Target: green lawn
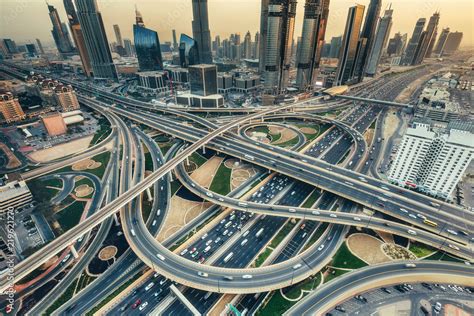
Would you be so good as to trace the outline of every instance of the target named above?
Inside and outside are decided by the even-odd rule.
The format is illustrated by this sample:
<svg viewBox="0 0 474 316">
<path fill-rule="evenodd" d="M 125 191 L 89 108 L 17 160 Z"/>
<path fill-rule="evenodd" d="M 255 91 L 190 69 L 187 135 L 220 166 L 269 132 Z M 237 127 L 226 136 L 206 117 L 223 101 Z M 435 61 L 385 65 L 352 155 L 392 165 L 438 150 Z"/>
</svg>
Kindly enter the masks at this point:
<svg viewBox="0 0 474 316">
<path fill-rule="evenodd" d="M 207 160 L 206 158 L 205 158 L 201 155 L 196 152 L 195 152 L 189 157 L 190 161 L 194 162 L 197 166 L 198 167 L 199 167 L 204 164 Z"/>
<path fill-rule="evenodd" d="M 271 137 L 271 142 L 273 143 L 278 141 L 281 137 L 282 136 L 281 133 L 274 134 L 270 133 L 269 134 Z"/>
<path fill-rule="evenodd" d="M 101 166 L 99 168 L 88 170 L 87 171 L 95 175 L 101 179 L 109 162 L 111 154 L 109 151 L 102 153 L 93 157 L 92 159 L 97 162 L 101 162 Z"/>
<path fill-rule="evenodd" d="M 62 228 L 64 232 L 67 231 L 79 223 L 80 219 L 85 207 L 86 203 L 87 202 L 79 201 L 74 202 L 74 203 L 57 213 L 56 212 L 56 217 Z"/>
<path fill-rule="evenodd" d="M 296 224 L 291 222 L 291 220 L 289 220 L 272 240 L 269 246 L 273 248 L 276 248 L 281 242 L 291 231 L 295 226 Z"/>
<path fill-rule="evenodd" d="M 464 262 L 464 260 L 460 258 L 455 257 L 445 253 L 441 252 L 438 251 L 432 255 L 422 260 L 437 260 L 455 262 Z"/>
<path fill-rule="evenodd" d="M 78 279 L 75 279 L 60 297 L 56 299 L 52 305 L 46 310 L 44 314 L 46 315 L 50 315 L 73 297 L 74 292 Z"/>
<path fill-rule="evenodd" d="M 151 212 L 153 204 L 153 201 L 148 201 L 148 196 L 145 191 L 144 195 L 143 193 L 142 204 L 142 216 L 145 224 Z M 151 196 L 154 196 L 153 192 L 153 188 L 154 187 L 150 188 L 151 192 Z"/>
<path fill-rule="evenodd" d="M 293 299 L 297 299 L 300 295 L 302 290 L 309 291 L 313 290 L 320 284 L 322 275 L 319 273 L 315 276 L 313 276 L 306 279 L 291 287 L 288 291 L 284 291 L 285 296 L 288 298 Z"/>
<path fill-rule="evenodd" d="M 54 179 L 42 180 L 38 178 L 36 178 L 27 182 L 27 184 L 33 196 L 34 200 L 40 203 L 49 202 L 52 198 L 56 196 L 59 191 L 54 189 L 47 188 L 47 186 L 57 187 L 58 188 L 62 188 L 62 180 L 53 178 Z"/>
<path fill-rule="evenodd" d="M 170 183 L 171 187 L 171 191 L 170 195 L 173 196 L 179 189 L 182 185 L 180 181 L 179 180 L 175 180 Z"/>
<path fill-rule="evenodd" d="M 366 263 L 355 256 L 351 253 L 346 244 L 347 243 L 343 243 L 333 258 L 332 262 L 332 266 L 340 268 L 355 269 L 363 267 L 367 265 Z"/>
<path fill-rule="evenodd" d="M 112 130 L 110 125 L 107 119 L 102 117 L 99 120 L 100 128 L 94 135 L 93 139 L 92 139 L 90 144 L 89 147 L 91 147 L 108 137 Z"/>
<path fill-rule="evenodd" d="M 262 252 L 260 253 L 255 261 L 255 265 L 256 267 L 260 267 L 270 255 L 271 254 L 273 250 L 269 248 L 267 248 Z"/>
<path fill-rule="evenodd" d="M 258 126 L 253 128 L 252 128 L 248 131 L 253 132 L 257 132 L 262 133 L 269 134 L 269 130 L 268 126 Z"/>
<path fill-rule="evenodd" d="M 227 195 L 231 190 L 230 179 L 231 181 L 231 174 L 232 170 L 226 167 L 223 160 L 216 173 L 210 186 L 210 191 L 212 191 L 222 195 Z"/>
<path fill-rule="evenodd" d="M 307 199 L 302 206 L 304 208 L 311 208 L 317 200 L 321 195 L 321 191 L 319 189 L 315 189 Z"/>
<path fill-rule="evenodd" d="M 411 242 L 409 248 L 410 251 L 412 252 L 419 258 L 425 257 L 436 252 L 436 249 L 427 245 L 425 245 L 421 243 L 415 242 Z"/>
<path fill-rule="evenodd" d="M 292 147 L 298 143 L 299 139 L 298 137 L 294 137 L 294 138 L 288 141 L 281 143 L 277 144 L 273 144 L 280 147 Z"/>
<path fill-rule="evenodd" d="M 153 171 L 153 160 L 150 152 L 149 152 L 145 154 L 145 170 L 149 171 Z"/>
<path fill-rule="evenodd" d="M 344 274 L 350 272 L 346 270 L 332 269 L 330 269 L 331 273 L 324 279 L 324 283 L 327 283 L 336 278 Z"/>
</svg>

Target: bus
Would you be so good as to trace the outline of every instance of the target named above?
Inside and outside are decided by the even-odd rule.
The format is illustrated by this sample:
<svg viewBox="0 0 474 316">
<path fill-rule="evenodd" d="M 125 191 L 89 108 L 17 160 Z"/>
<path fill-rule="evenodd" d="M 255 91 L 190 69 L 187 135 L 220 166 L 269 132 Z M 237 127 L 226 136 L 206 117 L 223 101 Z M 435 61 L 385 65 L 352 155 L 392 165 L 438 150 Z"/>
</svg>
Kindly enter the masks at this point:
<svg viewBox="0 0 474 316">
<path fill-rule="evenodd" d="M 224 262 L 227 263 L 233 256 L 233 252 L 229 253 L 224 259 Z"/>
<path fill-rule="evenodd" d="M 436 227 L 439 225 L 437 223 L 427 219 L 424 219 L 423 223 L 429 226 Z"/>
</svg>

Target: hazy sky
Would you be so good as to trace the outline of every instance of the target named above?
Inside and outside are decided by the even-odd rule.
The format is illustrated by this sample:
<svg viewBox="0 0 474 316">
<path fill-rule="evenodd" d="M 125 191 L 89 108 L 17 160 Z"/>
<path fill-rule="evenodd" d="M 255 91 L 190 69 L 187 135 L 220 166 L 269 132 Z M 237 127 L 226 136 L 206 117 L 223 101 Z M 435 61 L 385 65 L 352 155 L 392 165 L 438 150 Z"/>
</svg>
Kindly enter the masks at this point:
<svg viewBox="0 0 474 316">
<path fill-rule="evenodd" d="M 97 0 L 102 14 L 110 43 L 116 40 L 111 25 L 119 24 L 123 38 L 132 38 L 132 25 L 134 21 L 134 5 L 137 5 L 143 16 L 146 26 L 157 31 L 162 42 L 171 40 L 171 29 L 176 29 L 178 34 L 186 33 L 192 36 L 191 22 L 192 18 L 191 0 Z M 448 26 L 454 31 L 460 31 L 464 32 L 463 45 L 473 45 L 474 16 L 474 0 L 394 0 L 391 5 L 394 10 L 392 34 L 399 31 L 408 33 L 410 37 L 417 18 L 424 17 L 428 18 L 437 10 L 441 11 L 440 28 Z M 48 10 L 44 0 L 0 0 L 0 38 L 12 38 L 21 43 L 39 38 L 46 44 L 54 42 L 50 32 L 52 26 L 48 14 Z M 219 35 L 223 38 L 227 37 L 232 33 L 241 33 L 243 37 L 248 30 L 253 34 L 259 29 L 260 7 L 260 0 L 209 0 L 209 12 L 211 36 Z M 348 8 L 356 3 L 351 0 L 331 0 L 328 26 L 326 39 L 341 34 L 344 28 Z M 298 0 L 297 24 L 294 37 L 300 36 L 305 0 Z M 64 23 L 66 19 L 62 0 L 47 0 L 57 8 Z M 359 0 L 358 3 L 368 6 L 369 0 Z M 390 3 L 384 0 L 382 10 Z"/>
</svg>

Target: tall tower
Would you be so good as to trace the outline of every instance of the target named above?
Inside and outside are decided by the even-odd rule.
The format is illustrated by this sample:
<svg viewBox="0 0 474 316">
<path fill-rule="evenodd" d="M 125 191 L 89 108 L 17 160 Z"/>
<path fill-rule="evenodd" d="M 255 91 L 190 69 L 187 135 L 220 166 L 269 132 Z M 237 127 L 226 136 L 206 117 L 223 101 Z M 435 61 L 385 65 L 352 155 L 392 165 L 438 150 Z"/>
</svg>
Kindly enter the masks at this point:
<svg viewBox="0 0 474 316">
<path fill-rule="evenodd" d="M 91 62 L 90 59 L 89 54 L 87 50 L 81 26 L 78 18 L 77 13 L 72 0 L 63 0 L 64 5 L 72 35 L 73 40 L 78 51 L 80 56 L 84 72 L 87 76 L 91 76 L 92 72 Z"/>
<path fill-rule="evenodd" d="M 371 52 L 374 41 L 377 24 L 380 15 L 382 0 L 371 0 L 367 12 L 363 28 L 360 37 L 359 49 L 356 66 L 354 73 L 360 82 L 364 74 L 367 66 L 367 62 Z"/>
<path fill-rule="evenodd" d="M 412 36 L 409 42 L 408 43 L 405 51 L 402 58 L 401 64 L 407 65 L 411 65 L 415 57 L 418 45 L 419 45 L 420 41 L 426 21 L 426 19 L 424 18 L 420 18 L 416 23 Z"/>
<path fill-rule="evenodd" d="M 123 42 L 121 33 L 119 25 L 115 24 L 114 23 L 113 27 L 116 39 L 116 44 L 123 47 Z"/>
<path fill-rule="evenodd" d="M 359 38 L 365 6 L 361 5 L 357 5 L 350 8 L 348 14 L 346 24 L 339 56 L 338 66 L 336 76 L 334 83 L 336 85 L 343 85 L 354 78 L 354 70 L 356 66 L 358 47 L 359 49 Z"/>
<path fill-rule="evenodd" d="M 267 41 L 268 14 L 269 4 L 270 0 L 261 0 L 261 5 L 260 28 L 260 37 L 258 49 L 259 63 L 259 71 L 262 75 L 265 69 L 265 56 Z"/>
<path fill-rule="evenodd" d="M 36 38 L 36 41 L 40 54 L 45 54 L 42 43 L 41 43 L 40 39 Z"/>
<path fill-rule="evenodd" d="M 306 0 L 302 35 L 299 47 L 297 67 L 298 68 L 296 81 L 298 88 L 302 91 L 309 89 L 312 89 L 314 83 L 315 71 L 319 66 L 319 62 L 321 55 L 321 46 L 324 42 L 325 30 L 327 22 L 328 9 L 329 5 L 329 0 Z"/>
<path fill-rule="evenodd" d="M 390 7 L 387 11 L 386 9 L 384 16 L 380 19 L 375 37 L 369 58 L 367 62 L 366 73 L 369 76 L 375 76 L 377 69 L 383 50 L 386 46 L 391 29 L 392 25 L 392 17 L 393 11 Z"/>
<path fill-rule="evenodd" d="M 248 31 L 245 36 L 244 41 L 244 56 L 246 59 L 250 59 L 252 56 L 252 44 L 251 35 L 249 31 Z"/>
<path fill-rule="evenodd" d="M 177 41 L 177 37 L 176 30 L 174 29 L 172 30 L 173 46 L 173 50 L 176 51 L 178 50 L 179 46 Z"/>
<path fill-rule="evenodd" d="M 420 43 L 420 46 L 417 54 L 414 59 L 413 64 L 418 64 L 422 63 L 423 59 L 430 56 L 432 49 L 434 45 L 434 41 L 436 40 L 437 29 L 440 17 L 440 13 L 436 12 L 430 17 L 428 24 L 425 35 L 423 39 Z"/>
<path fill-rule="evenodd" d="M 268 19 L 265 55 L 265 65 L 264 74 L 265 82 L 264 87 L 266 94 L 278 95 L 283 93 L 287 86 L 291 61 L 291 57 L 297 4 L 296 0 L 270 0 L 268 8 Z"/>
<path fill-rule="evenodd" d="M 86 46 L 91 62 L 92 71 L 94 78 L 103 79 L 109 79 L 118 80 L 118 75 L 114 64 L 112 58 L 109 45 L 103 23 L 102 17 L 97 5 L 96 0 L 76 0 L 76 4 L 79 22 L 82 27 L 82 30 Z"/>
<path fill-rule="evenodd" d="M 58 12 L 54 6 L 47 4 L 49 12 L 49 14 L 53 27 L 51 31 L 57 48 L 61 54 L 65 54 L 73 52 L 74 50 L 70 41 L 68 35 L 65 31 L 62 25 Z"/>
<path fill-rule="evenodd" d="M 436 44 L 435 48 L 433 52 L 435 55 L 439 57 L 442 56 L 443 51 L 446 43 L 446 41 L 450 32 L 450 28 L 448 27 L 443 29 Z"/>
<path fill-rule="evenodd" d="M 198 45 L 200 63 L 207 64 L 212 63 L 211 38 L 209 26 L 208 11 L 208 4 L 207 0 L 192 0 L 193 10 L 193 20 L 192 22 L 193 36 Z"/>
<path fill-rule="evenodd" d="M 136 8 L 136 19 L 137 23 L 133 27 L 135 49 L 139 65 L 140 71 L 148 71 L 163 70 L 163 61 L 161 52 L 161 48 L 159 38 L 157 32 L 152 30 L 145 27 L 142 16 Z"/>
</svg>

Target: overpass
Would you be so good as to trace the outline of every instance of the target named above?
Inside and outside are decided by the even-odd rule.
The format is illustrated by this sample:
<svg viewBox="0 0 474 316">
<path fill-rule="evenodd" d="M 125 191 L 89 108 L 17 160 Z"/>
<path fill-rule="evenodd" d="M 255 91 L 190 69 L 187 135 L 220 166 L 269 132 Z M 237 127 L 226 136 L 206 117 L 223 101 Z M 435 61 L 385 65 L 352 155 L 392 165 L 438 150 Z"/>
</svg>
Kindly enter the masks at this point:
<svg viewBox="0 0 474 316">
<path fill-rule="evenodd" d="M 403 283 L 411 283 L 415 280 L 418 282 L 441 283 L 452 283 L 464 286 L 474 286 L 474 270 L 472 266 L 468 266 L 463 264 L 438 261 L 417 261 L 412 263 L 416 266 L 413 268 L 409 268 L 405 265 L 409 262 L 386 263 L 365 267 L 341 276 L 311 293 L 305 297 L 285 313 L 284 316 L 301 315 L 323 315 L 336 305 L 356 295 L 376 288 Z"/>
<path fill-rule="evenodd" d="M 337 98 L 347 100 L 355 101 L 374 104 L 375 105 L 383 105 L 396 107 L 403 108 L 408 108 L 413 107 L 413 105 L 395 102 L 391 101 L 379 100 L 361 97 L 345 95 L 334 95 L 334 98 Z"/>
</svg>

